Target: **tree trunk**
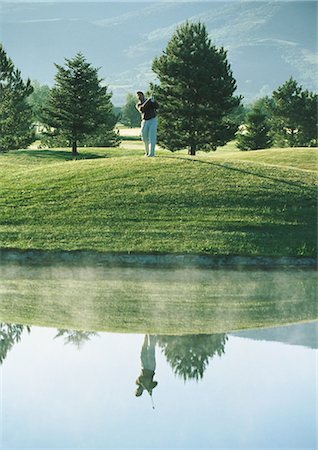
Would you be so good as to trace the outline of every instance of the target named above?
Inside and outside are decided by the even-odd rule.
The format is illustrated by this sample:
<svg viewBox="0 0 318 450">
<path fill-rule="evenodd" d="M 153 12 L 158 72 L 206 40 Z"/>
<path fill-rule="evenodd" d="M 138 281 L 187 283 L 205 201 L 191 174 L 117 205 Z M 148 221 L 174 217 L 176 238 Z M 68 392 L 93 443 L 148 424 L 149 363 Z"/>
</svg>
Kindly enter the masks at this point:
<svg viewBox="0 0 318 450">
<path fill-rule="evenodd" d="M 74 140 L 72 142 L 72 152 L 73 156 L 76 156 L 78 154 L 77 151 L 77 142 L 78 141 Z"/>
<path fill-rule="evenodd" d="M 296 135 L 296 131 L 293 127 L 291 130 L 291 147 L 295 147 L 296 145 L 296 141 L 295 137 Z"/>
<path fill-rule="evenodd" d="M 196 145 L 190 145 L 188 151 L 188 155 L 195 156 L 196 152 Z"/>
</svg>

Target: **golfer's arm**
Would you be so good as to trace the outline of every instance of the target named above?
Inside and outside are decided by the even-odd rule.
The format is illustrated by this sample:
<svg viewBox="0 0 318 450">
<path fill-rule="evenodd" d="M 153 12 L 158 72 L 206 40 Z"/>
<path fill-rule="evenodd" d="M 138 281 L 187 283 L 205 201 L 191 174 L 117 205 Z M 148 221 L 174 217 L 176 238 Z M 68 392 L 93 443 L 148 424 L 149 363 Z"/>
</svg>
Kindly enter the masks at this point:
<svg viewBox="0 0 318 450">
<path fill-rule="evenodd" d="M 151 99 L 147 99 L 140 107 L 140 110 L 143 112 L 150 108 L 151 106 Z"/>
</svg>

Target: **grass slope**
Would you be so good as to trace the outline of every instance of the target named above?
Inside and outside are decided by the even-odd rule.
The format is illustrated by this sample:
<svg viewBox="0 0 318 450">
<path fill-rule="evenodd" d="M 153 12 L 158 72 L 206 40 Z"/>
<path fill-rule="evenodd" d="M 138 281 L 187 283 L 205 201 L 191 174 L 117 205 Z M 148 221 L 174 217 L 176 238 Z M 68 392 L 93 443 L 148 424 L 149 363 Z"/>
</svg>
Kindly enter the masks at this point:
<svg viewBox="0 0 318 450">
<path fill-rule="evenodd" d="M 160 150 L 155 159 L 143 158 L 142 143 L 137 141 L 127 142 L 117 149 L 80 149 L 79 160 L 71 160 L 70 150 L 22 150 L 0 155 L 1 184 L 0 189 L 0 248 L 66 250 L 87 249 L 106 252 L 164 252 L 204 253 L 218 255 L 314 256 L 316 252 L 316 149 L 276 149 L 253 152 L 233 152 L 233 147 L 210 154 L 199 153 L 193 160 L 183 152 L 174 154 Z"/>
</svg>

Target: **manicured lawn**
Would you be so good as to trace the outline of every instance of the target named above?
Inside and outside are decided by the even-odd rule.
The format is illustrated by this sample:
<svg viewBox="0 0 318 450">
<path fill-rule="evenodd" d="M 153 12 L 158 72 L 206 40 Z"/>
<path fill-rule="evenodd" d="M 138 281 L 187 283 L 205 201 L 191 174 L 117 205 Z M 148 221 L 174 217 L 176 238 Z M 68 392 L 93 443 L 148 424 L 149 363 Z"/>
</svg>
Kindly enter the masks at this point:
<svg viewBox="0 0 318 450">
<path fill-rule="evenodd" d="M 316 256 L 316 149 L 277 149 L 249 152 L 237 152 L 232 144 L 222 150 L 208 154 L 199 152 L 195 158 L 188 157 L 185 152 L 172 153 L 162 150 L 157 151 L 158 157 L 151 159 L 143 157 L 142 143 L 138 141 L 124 141 L 119 149 L 80 149 L 78 160 L 72 160 L 69 149 L 23 150 L 0 154 L 0 248 L 67 250 L 85 249 L 106 252 L 157 252 L 200 253 L 218 255 Z"/>
<path fill-rule="evenodd" d="M 317 149 L 299 148 L 289 149 L 279 149 L 276 148 L 272 149 L 243 152 L 239 151 L 228 153 L 220 151 L 215 153 L 215 158 L 230 159 L 233 161 L 244 161 L 257 164 L 270 165 L 276 167 L 294 168 L 312 171 L 317 171 L 318 167 L 318 153 Z"/>
</svg>

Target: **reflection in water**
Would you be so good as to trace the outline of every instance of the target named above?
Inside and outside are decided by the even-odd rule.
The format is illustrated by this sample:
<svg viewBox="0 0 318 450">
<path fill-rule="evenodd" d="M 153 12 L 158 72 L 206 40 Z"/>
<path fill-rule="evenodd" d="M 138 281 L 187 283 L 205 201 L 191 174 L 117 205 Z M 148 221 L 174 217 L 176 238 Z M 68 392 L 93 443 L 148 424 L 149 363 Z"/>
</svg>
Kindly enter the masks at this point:
<svg viewBox="0 0 318 450">
<path fill-rule="evenodd" d="M 181 377 L 185 381 L 191 379 L 199 380 L 203 378 L 203 374 L 207 367 L 210 359 L 216 355 L 220 356 L 224 354 L 225 344 L 228 338 L 227 338 L 226 334 L 215 334 L 211 335 L 196 335 L 174 336 L 158 336 L 157 341 L 163 352 L 168 362 L 171 366 L 175 374 Z"/>
<path fill-rule="evenodd" d="M 314 349 L 318 349 L 318 322 L 312 322 L 310 323 L 305 323 L 297 324 L 281 327 L 276 327 L 254 330 L 256 329 L 249 330 L 245 330 L 234 333 L 230 335 L 243 337 L 255 340 L 272 341 L 281 342 L 290 345 L 304 346 L 305 347 Z"/>
<path fill-rule="evenodd" d="M 156 365 L 156 345 L 160 348 L 168 363 L 171 367 L 175 375 L 185 380 L 201 380 L 212 358 L 218 355 L 219 357 L 225 354 L 225 347 L 228 337 L 224 332 L 218 334 L 184 335 L 180 336 L 154 335 L 145 334 L 140 356 L 141 371 L 136 381 L 137 388 L 134 394 L 139 398 L 146 389 L 152 399 L 153 389 L 158 385 L 158 381 L 154 380 Z M 276 328 L 243 331 L 230 334 L 242 337 L 246 336 L 256 340 L 261 339 L 275 340 L 286 343 L 295 343 L 317 349 L 317 330 L 318 322 L 308 323 L 309 324 L 294 325 Z M 0 323 L 0 364 L 2 364 L 11 348 L 20 341 L 24 330 L 30 333 L 32 327 L 19 324 Z M 92 337 L 99 336 L 99 333 L 76 330 L 58 329 L 54 338 L 64 338 L 64 344 L 73 344 L 79 351 Z"/>
<path fill-rule="evenodd" d="M 58 329 L 58 332 L 55 338 L 64 337 L 64 345 L 71 344 L 75 346 L 80 350 L 86 342 L 90 340 L 92 336 L 98 336 L 98 333 L 94 332 L 89 332 L 77 330 Z"/>
<path fill-rule="evenodd" d="M 141 363 L 141 372 L 139 376 L 136 381 L 137 387 L 135 394 L 138 397 L 142 395 L 145 389 L 152 398 L 152 390 L 158 385 L 158 382 L 152 379 L 154 378 L 156 365 L 155 352 L 156 337 L 151 335 L 146 334 L 144 340 L 140 355 Z"/>
<path fill-rule="evenodd" d="M 16 329 L 22 338 L 12 349 L 1 367 L 1 407 L 0 448 L 12 449 L 79 448 L 95 449 L 144 448 L 189 448 L 275 449 L 316 448 L 315 351 L 309 348 L 256 341 L 226 334 L 198 336 L 165 336 L 100 333 L 98 339 L 91 338 L 79 351 L 72 345 L 63 346 L 66 333 L 56 340 L 57 329 L 33 327 L 29 335 L 20 327 L 1 325 L 2 332 Z M 157 387 L 152 387 L 152 395 L 145 388 L 142 397 L 135 398 L 133 385 L 143 366 L 154 373 L 152 381 L 158 381 Z M 175 376 L 171 369 L 171 361 L 178 367 L 186 367 Z M 149 414 L 153 395 L 156 401 L 157 414 Z M 292 335 L 296 332 L 291 325 L 286 331 Z M 180 374 L 186 373 L 186 384 Z M 304 324 L 303 336 L 308 335 Z M 314 330 L 309 326 L 308 337 Z M 272 330 L 268 329 L 268 338 Z"/>
<path fill-rule="evenodd" d="M 181 377 L 184 381 L 192 379 L 198 380 L 203 378 L 203 374 L 207 367 L 210 359 L 217 355 L 221 356 L 224 352 L 225 344 L 227 340 L 227 334 L 202 335 L 166 336 L 156 336 L 145 334 L 140 356 L 141 364 L 141 372 L 136 381 L 137 388 L 135 394 L 138 397 L 142 395 L 145 389 L 152 397 L 152 391 L 159 384 L 154 378 L 156 367 L 155 347 L 157 343 L 172 368 L 175 374 Z M 30 333 L 31 327 L 17 324 L 0 323 L 0 363 L 3 362 L 12 346 L 20 340 L 24 328 Z M 58 329 L 54 339 L 59 338 L 64 338 L 64 343 L 74 345 L 79 350 L 93 337 L 98 336 L 97 332 L 88 332 L 77 330 Z"/>
<path fill-rule="evenodd" d="M 23 333 L 24 329 L 30 332 L 30 327 L 18 324 L 0 323 L 0 364 L 2 364 L 6 357 L 8 352 L 12 348 L 14 344 L 20 341 L 22 333 Z"/>
<path fill-rule="evenodd" d="M 29 334 L 32 328 L 28 325 L 14 324 L 4 323 L 0 323 L 0 364 L 3 363 L 8 353 L 16 342 L 17 344 L 21 339 L 22 334 L 25 329 Z M 63 336 L 65 345 L 67 344 L 71 344 L 77 347 L 78 350 L 80 350 L 86 342 L 90 340 L 92 336 L 98 336 L 98 333 L 94 332 L 89 332 L 77 330 L 72 330 L 58 329 L 58 334 L 53 338 L 55 339 Z"/>
<path fill-rule="evenodd" d="M 156 365 L 155 348 L 156 344 L 158 344 L 171 367 L 176 375 L 180 376 L 184 381 L 192 379 L 198 380 L 203 378 L 203 375 L 208 365 L 210 359 L 216 355 L 220 356 L 224 354 L 225 344 L 228 338 L 226 334 L 204 335 L 166 336 L 155 336 L 146 334 L 145 336 L 141 351 L 141 372 L 136 381 L 137 387 L 135 394 L 138 398 L 146 390 L 152 398 L 153 389 L 159 384 L 153 379 L 155 374 Z"/>
<path fill-rule="evenodd" d="M 2 322 L 37 324 L 54 328 L 89 330 L 106 330 L 114 332 L 140 333 L 149 332 L 156 335 L 214 334 L 249 328 L 272 326 L 317 319 L 317 288 L 315 270 L 281 268 L 273 269 L 251 268 L 247 270 L 242 268 L 230 269 L 180 269 L 87 267 L 77 267 L 55 266 L 43 267 L 9 264 L 0 265 L 0 316 Z"/>
</svg>

